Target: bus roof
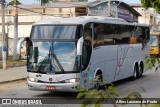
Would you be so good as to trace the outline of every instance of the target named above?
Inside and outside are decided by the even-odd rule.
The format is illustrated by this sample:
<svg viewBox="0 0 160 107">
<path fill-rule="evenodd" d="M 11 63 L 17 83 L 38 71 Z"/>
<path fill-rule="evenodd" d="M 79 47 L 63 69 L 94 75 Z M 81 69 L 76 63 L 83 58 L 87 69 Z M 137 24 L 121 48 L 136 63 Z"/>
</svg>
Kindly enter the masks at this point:
<svg viewBox="0 0 160 107">
<path fill-rule="evenodd" d="M 106 17 L 100 16 L 80 16 L 78 17 L 66 18 L 58 17 L 51 19 L 42 20 L 35 23 L 33 24 L 36 25 L 44 25 L 48 24 L 46 25 L 51 24 L 49 25 L 57 24 L 55 25 L 60 24 L 58 25 L 65 24 L 80 24 L 85 25 L 87 23 L 92 22 L 107 23 L 120 24 L 129 25 L 133 25 L 137 26 L 135 25 L 142 26 L 148 26 L 145 24 L 131 23 L 127 22 L 123 19 L 119 18 Z"/>
</svg>

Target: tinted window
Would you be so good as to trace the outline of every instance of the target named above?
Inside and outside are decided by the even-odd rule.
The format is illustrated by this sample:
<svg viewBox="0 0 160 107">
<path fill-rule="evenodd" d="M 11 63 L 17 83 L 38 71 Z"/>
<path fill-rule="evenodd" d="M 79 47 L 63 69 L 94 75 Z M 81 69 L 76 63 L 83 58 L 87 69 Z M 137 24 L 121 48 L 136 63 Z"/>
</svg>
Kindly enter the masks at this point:
<svg viewBox="0 0 160 107">
<path fill-rule="evenodd" d="M 104 45 L 104 32 L 105 28 L 104 30 L 105 24 L 94 24 L 94 36 L 95 34 L 94 39 L 94 45 L 97 46 Z"/>
<path fill-rule="evenodd" d="M 149 28 L 140 26 L 134 27 L 135 26 L 130 26 L 132 31 L 131 38 L 130 39 L 130 43 L 140 43 L 145 42 L 145 43 L 149 41 L 150 36 L 149 35 Z"/>
<path fill-rule="evenodd" d="M 127 44 L 131 43 L 129 44 L 140 43 L 145 42 L 145 43 L 149 41 L 149 28 L 147 27 L 142 26 L 126 25 L 110 24 L 99 23 L 95 23 L 94 26 L 94 46 L 110 45 L 119 44 Z"/>
<path fill-rule="evenodd" d="M 129 43 L 129 39 L 131 35 L 130 36 L 130 31 L 129 26 L 123 25 L 114 25 L 114 32 L 113 30 L 114 34 L 115 44 L 128 44 Z"/>
<path fill-rule="evenodd" d="M 101 24 L 103 23 L 97 24 L 97 22 L 94 26 L 95 33 L 93 34 L 95 35 L 94 40 L 94 46 L 107 45 L 120 44 L 124 44 L 129 43 L 129 38 L 131 34 L 129 27 L 124 25 L 106 24 Z"/>
<path fill-rule="evenodd" d="M 31 35 L 31 39 L 76 39 L 80 38 L 81 33 L 79 32 L 81 32 L 81 28 L 83 28 L 79 25 L 80 26 L 74 25 L 53 25 L 55 26 L 48 25 L 45 25 L 41 26 L 33 26 L 32 29 Z"/>
</svg>

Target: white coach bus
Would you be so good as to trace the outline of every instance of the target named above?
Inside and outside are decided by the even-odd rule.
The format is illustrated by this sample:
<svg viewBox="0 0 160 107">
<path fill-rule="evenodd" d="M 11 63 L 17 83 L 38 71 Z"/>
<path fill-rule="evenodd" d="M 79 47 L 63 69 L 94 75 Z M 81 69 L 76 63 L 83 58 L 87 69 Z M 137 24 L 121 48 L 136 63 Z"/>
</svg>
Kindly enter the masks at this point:
<svg viewBox="0 0 160 107">
<path fill-rule="evenodd" d="M 97 90 L 100 86 L 99 82 L 93 82 L 96 81 L 101 81 L 102 85 L 106 84 L 126 78 L 131 77 L 135 78 L 140 78 L 144 72 L 145 56 L 149 56 L 150 52 L 149 43 L 149 27 L 145 25 L 134 23 L 129 23 L 123 20 L 124 19 L 106 17 L 96 16 L 80 16 L 82 17 L 68 18 L 57 18 L 40 21 L 34 24 L 31 31 L 30 38 L 26 38 L 21 41 L 27 40 L 27 57 L 28 85 L 29 89 L 33 90 L 37 90 L 56 91 L 77 92 L 76 87 L 79 86 L 85 87 L 86 89 L 97 88 Z M 99 79 L 95 79 L 98 75 Z"/>
</svg>

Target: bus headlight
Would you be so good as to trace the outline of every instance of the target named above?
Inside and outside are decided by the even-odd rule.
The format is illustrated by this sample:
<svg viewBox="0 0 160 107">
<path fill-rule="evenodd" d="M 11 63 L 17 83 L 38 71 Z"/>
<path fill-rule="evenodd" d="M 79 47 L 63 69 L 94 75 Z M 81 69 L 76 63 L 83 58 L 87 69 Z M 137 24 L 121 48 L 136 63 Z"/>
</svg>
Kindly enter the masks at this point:
<svg viewBox="0 0 160 107">
<path fill-rule="evenodd" d="M 38 81 L 34 78 L 30 77 L 26 78 L 28 79 L 28 81 L 34 82 Z"/>
<path fill-rule="evenodd" d="M 72 83 L 79 82 L 81 80 L 78 78 L 73 78 L 75 79 L 70 79 L 64 81 L 67 83 Z"/>
</svg>

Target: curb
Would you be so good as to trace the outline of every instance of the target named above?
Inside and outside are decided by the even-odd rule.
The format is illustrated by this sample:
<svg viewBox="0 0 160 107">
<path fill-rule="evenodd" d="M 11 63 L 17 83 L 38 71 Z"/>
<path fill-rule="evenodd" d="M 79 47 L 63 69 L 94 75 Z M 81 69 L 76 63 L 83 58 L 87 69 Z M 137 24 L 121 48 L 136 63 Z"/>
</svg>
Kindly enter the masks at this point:
<svg viewBox="0 0 160 107">
<path fill-rule="evenodd" d="M 26 77 L 24 78 L 23 78 L 12 80 L 4 81 L 0 82 L 0 84 L 3 84 L 15 82 L 25 80 L 28 78 Z"/>
</svg>

